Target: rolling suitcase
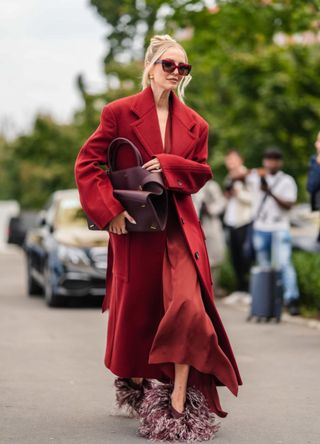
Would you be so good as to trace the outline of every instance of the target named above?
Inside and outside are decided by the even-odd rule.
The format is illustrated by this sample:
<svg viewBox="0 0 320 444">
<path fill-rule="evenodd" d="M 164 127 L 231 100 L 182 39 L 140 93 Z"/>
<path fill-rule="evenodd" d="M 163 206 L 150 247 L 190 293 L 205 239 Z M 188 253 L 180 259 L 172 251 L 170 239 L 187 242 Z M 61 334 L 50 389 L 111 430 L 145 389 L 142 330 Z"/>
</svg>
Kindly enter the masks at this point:
<svg viewBox="0 0 320 444">
<path fill-rule="evenodd" d="M 249 321 L 255 316 L 258 323 L 264 318 L 268 322 L 273 318 L 275 318 L 276 322 L 280 322 L 283 302 L 283 292 L 281 275 L 281 271 L 270 267 L 265 267 L 255 266 L 251 268 L 250 277 L 250 293 L 252 298 L 250 312 L 247 319 Z"/>
</svg>

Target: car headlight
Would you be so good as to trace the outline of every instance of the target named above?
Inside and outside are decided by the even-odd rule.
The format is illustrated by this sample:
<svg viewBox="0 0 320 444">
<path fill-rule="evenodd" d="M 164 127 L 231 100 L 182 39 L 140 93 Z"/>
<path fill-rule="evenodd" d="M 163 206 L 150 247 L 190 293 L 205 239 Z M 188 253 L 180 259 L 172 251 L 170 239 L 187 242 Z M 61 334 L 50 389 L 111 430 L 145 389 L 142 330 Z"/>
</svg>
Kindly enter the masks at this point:
<svg viewBox="0 0 320 444">
<path fill-rule="evenodd" d="M 84 250 L 80 249 L 81 248 L 72 247 L 60 244 L 57 251 L 59 259 L 63 262 L 66 262 L 71 263 L 75 265 L 90 265 L 90 261 Z"/>
</svg>

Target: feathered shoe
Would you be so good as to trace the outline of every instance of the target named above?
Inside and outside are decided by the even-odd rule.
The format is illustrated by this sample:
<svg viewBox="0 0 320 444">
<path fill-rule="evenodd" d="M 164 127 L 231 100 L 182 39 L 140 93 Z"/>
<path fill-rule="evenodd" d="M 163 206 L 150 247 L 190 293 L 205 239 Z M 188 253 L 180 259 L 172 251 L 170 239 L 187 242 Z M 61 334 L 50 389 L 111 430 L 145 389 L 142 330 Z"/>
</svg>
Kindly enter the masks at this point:
<svg viewBox="0 0 320 444">
<path fill-rule="evenodd" d="M 141 384 L 137 384 L 130 378 L 123 378 L 117 377 L 114 382 L 116 389 L 116 403 L 117 407 L 126 409 L 130 416 L 135 416 L 139 411 L 141 403 L 147 390 L 152 389 L 153 385 L 151 381 L 147 379 L 143 379 Z"/>
<path fill-rule="evenodd" d="M 171 403 L 171 395 L 173 388 L 173 384 L 162 384 L 153 388 L 146 393 L 140 407 L 140 421 L 138 431 L 139 435 L 153 441 L 180 441 L 184 442 L 201 441 L 206 441 L 213 439 L 221 424 L 216 422 L 216 417 L 214 413 L 210 411 L 204 395 L 197 389 L 192 387 L 188 387 L 186 395 L 185 409 L 183 413 L 174 414 L 175 413 Z"/>
</svg>

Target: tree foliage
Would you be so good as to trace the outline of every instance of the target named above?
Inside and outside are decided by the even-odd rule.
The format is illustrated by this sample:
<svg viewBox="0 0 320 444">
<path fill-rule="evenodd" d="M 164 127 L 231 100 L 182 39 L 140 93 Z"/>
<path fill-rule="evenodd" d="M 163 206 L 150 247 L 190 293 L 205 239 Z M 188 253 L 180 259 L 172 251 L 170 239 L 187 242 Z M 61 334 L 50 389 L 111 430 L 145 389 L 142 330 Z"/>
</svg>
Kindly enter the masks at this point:
<svg viewBox="0 0 320 444">
<path fill-rule="evenodd" d="M 73 163 L 80 146 L 96 127 L 103 104 L 119 97 L 135 93 L 141 89 L 141 80 L 144 52 L 152 35 L 168 33 L 176 37 L 183 45 L 193 66 L 192 71 L 193 79 L 186 92 L 186 103 L 195 109 L 210 123 L 210 161 L 218 181 L 224 175 L 223 154 L 231 147 L 238 148 L 243 154 L 249 167 L 260 165 L 262 150 L 269 145 L 277 145 L 283 149 L 285 156 L 285 169 L 298 180 L 303 195 L 308 158 L 314 149 L 314 139 L 319 129 L 320 105 L 320 52 L 318 39 L 320 26 L 320 1 L 282 0 L 217 0 L 215 6 L 208 7 L 206 1 L 177 0 L 165 2 L 154 0 L 119 1 L 109 0 L 91 0 L 91 4 L 106 21 L 106 46 L 105 67 L 108 89 L 97 96 L 87 93 L 84 79 L 79 75 L 77 82 L 84 106 L 74 114 L 74 122 L 68 126 L 59 125 L 46 117 L 40 116 L 36 119 L 32 133 L 18 138 L 10 144 L 0 140 L 0 164 L 5 168 L 8 163 L 12 169 L 4 175 L 2 192 L 18 197 L 25 205 L 40 204 L 43 195 L 58 187 L 74 185 L 73 172 Z"/>
<path fill-rule="evenodd" d="M 0 145 L 1 161 L 1 168 L 4 172 L 6 187 L 1 189 L 1 199 L 14 198 L 18 200 L 23 208 L 40 208 L 52 191 L 57 189 L 74 187 L 73 166 L 78 146 L 80 141 L 74 125 L 59 125 L 48 116 L 40 115 L 35 118 L 32 132 L 18 137 L 12 142 L 5 142 Z"/>
</svg>

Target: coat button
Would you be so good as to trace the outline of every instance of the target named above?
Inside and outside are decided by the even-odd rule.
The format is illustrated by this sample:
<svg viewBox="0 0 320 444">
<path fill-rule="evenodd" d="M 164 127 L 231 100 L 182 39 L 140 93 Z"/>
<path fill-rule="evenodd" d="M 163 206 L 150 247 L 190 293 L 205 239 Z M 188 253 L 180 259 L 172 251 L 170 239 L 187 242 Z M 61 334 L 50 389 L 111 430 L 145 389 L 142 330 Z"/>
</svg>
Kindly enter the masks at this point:
<svg viewBox="0 0 320 444">
<path fill-rule="evenodd" d="M 196 259 L 200 258 L 199 257 L 199 252 L 197 251 L 196 250 L 195 254 L 194 254 Z"/>
<path fill-rule="evenodd" d="M 183 218 L 181 216 L 181 223 L 184 224 L 185 223 Z"/>
<path fill-rule="evenodd" d="M 178 180 L 177 182 L 179 186 L 183 186 L 181 185 L 183 184 L 181 180 Z"/>
</svg>

